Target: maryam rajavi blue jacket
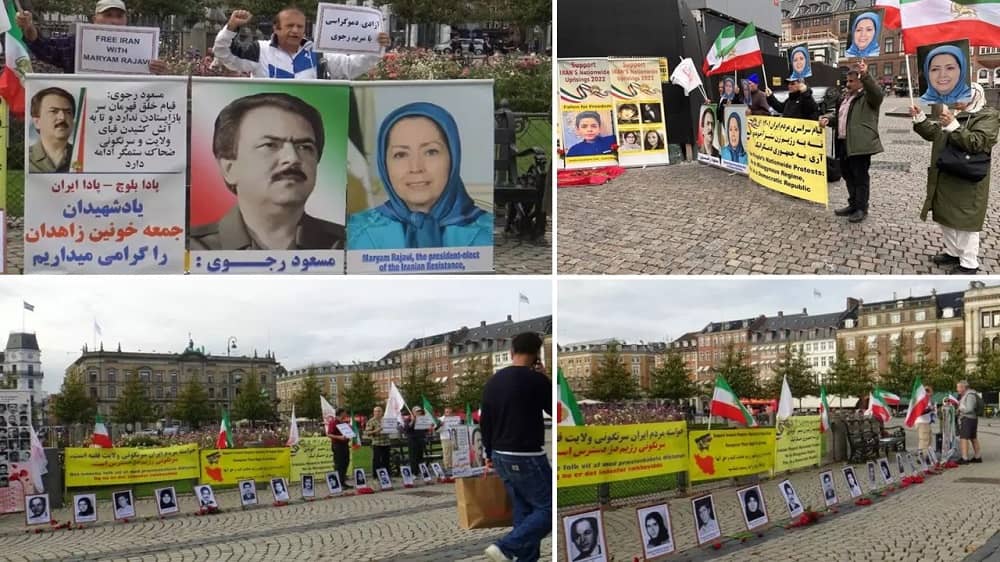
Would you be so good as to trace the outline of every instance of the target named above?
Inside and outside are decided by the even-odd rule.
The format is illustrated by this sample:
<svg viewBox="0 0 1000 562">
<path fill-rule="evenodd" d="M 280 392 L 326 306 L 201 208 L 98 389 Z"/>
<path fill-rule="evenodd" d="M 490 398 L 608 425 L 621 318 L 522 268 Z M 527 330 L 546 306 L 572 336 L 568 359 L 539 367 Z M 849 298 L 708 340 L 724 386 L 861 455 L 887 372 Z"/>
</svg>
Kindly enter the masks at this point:
<svg viewBox="0 0 1000 562">
<path fill-rule="evenodd" d="M 403 224 L 379 212 L 377 207 L 351 215 L 347 223 L 348 239 L 347 250 L 401 249 L 407 247 Z M 440 247 L 493 246 L 494 214 L 484 212 L 470 224 L 447 226 L 443 228 Z"/>
</svg>

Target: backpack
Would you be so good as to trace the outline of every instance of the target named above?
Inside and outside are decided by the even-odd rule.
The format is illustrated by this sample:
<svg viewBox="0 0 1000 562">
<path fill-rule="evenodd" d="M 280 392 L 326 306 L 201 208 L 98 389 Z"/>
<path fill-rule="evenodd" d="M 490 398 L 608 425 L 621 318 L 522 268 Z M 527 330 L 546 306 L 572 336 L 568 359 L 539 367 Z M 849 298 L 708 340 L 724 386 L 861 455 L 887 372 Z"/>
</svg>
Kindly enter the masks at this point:
<svg viewBox="0 0 1000 562">
<path fill-rule="evenodd" d="M 976 400 L 975 409 L 975 413 L 977 417 L 983 417 L 985 412 L 985 403 L 981 395 L 977 393 L 975 395 Z"/>
</svg>

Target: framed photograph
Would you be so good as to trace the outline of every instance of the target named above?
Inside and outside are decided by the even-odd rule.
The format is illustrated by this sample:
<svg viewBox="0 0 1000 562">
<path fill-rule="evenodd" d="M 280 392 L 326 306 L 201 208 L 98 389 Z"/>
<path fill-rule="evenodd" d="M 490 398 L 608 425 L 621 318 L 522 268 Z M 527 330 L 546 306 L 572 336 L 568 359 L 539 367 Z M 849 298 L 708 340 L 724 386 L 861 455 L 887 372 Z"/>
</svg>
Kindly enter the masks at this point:
<svg viewBox="0 0 1000 562">
<path fill-rule="evenodd" d="M 240 500 L 242 506 L 254 505 L 258 504 L 258 500 L 255 480 L 243 480 L 238 482 L 238 486 L 240 493 Z"/>
<path fill-rule="evenodd" d="M 711 494 L 698 498 L 691 499 L 697 540 L 699 545 L 706 543 L 721 536 L 721 529 L 716 517 L 713 497 Z"/>
<path fill-rule="evenodd" d="M 175 488 L 173 487 L 167 487 L 154 490 L 154 496 L 156 500 L 157 511 L 160 516 L 178 513 L 179 509 Z"/>
<path fill-rule="evenodd" d="M 315 498 L 314 479 L 312 475 L 302 475 L 301 480 L 301 493 L 303 498 Z"/>
<path fill-rule="evenodd" d="M 285 502 L 289 501 L 290 497 L 287 488 L 287 481 L 283 478 L 272 478 L 270 484 L 271 490 L 275 501 Z"/>
<path fill-rule="evenodd" d="M 39 494 L 35 495 L 26 495 L 24 498 L 25 504 L 26 524 L 30 526 L 50 523 L 51 518 L 49 498 L 48 494 Z"/>
<path fill-rule="evenodd" d="M 970 69 L 970 45 L 968 39 L 918 46 L 917 51 L 918 84 L 921 94 L 920 101 L 929 104 L 942 104 L 952 106 L 957 103 L 971 100 L 973 92 L 971 87 L 972 81 Z"/>
<path fill-rule="evenodd" d="M 904 466 L 904 458 L 901 453 L 897 453 L 895 457 L 896 462 L 897 466 L 897 473 L 899 477 L 906 476 L 906 470 Z"/>
<path fill-rule="evenodd" d="M 826 471 L 819 474 L 825 505 L 829 507 L 838 503 L 833 475 L 832 471 Z"/>
<path fill-rule="evenodd" d="M 604 532 L 602 511 L 599 509 L 569 514 L 562 518 L 562 522 L 566 544 L 567 562 L 608 562 L 607 547 Z"/>
<path fill-rule="evenodd" d="M 867 461 L 867 470 L 869 487 L 872 491 L 879 487 L 876 473 L 876 465 L 874 461 Z"/>
<path fill-rule="evenodd" d="M 355 486 L 358 488 L 364 488 L 368 486 L 364 469 L 359 468 L 354 471 Z"/>
<path fill-rule="evenodd" d="M 842 469 L 846 481 L 852 498 L 856 498 L 862 495 L 863 491 L 857 478 L 853 467 L 847 466 Z"/>
<path fill-rule="evenodd" d="M 933 447 L 927 449 L 927 453 L 930 461 L 933 465 L 937 465 L 939 461 L 936 452 Z"/>
<path fill-rule="evenodd" d="M 440 464 L 435 462 L 430 465 L 433 471 L 437 478 L 442 480 L 446 478 L 446 474 Z"/>
<path fill-rule="evenodd" d="M 421 475 L 421 476 L 425 483 L 430 482 L 433 480 L 431 473 L 426 463 L 421 463 L 418 465 Z"/>
<path fill-rule="evenodd" d="M 214 492 L 210 485 L 199 485 L 194 487 L 195 498 L 197 498 L 199 507 L 208 507 L 217 508 L 218 506 L 214 494 Z"/>
<path fill-rule="evenodd" d="M 929 469 L 928 462 L 924 454 L 918 451 L 917 457 L 923 472 L 927 472 Z M 928 449 L 929 452 L 932 449 Z"/>
<path fill-rule="evenodd" d="M 388 470 L 384 468 L 379 468 L 376 472 L 378 478 L 380 489 L 384 490 L 388 490 L 392 489 L 392 482 Z"/>
<path fill-rule="evenodd" d="M 401 476 L 404 484 L 404 486 L 414 486 L 414 477 L 411 468 L 408 466 L 402 466 L 400 469 Z"/>
<path fill-rule="evenodd" d="M 114 514 L 116 520 L 120 520 L 135 517 L 136 514 L 134 504 L 134 499 L 132 490 L 114 491 L 113 496 Z"/>
<path fill-rule="evenodd" d="M 887 458 L 880 458 L 878 462 L 882 479 L 884 484 L 888 485 L 893 483 L 893 478 L 891 472 L 889 463 Z"/>
<path fill-rule="evenodd" d="M 675 546 L 673 540 L 673 532 L 668 503 L 641 506 L 636 509 L 641 544 L 643 545 L 644 559 L 653 560 L 671 553 L 675 551 Z"/>
<path fill-rule="evenodd" d="M 334 471 L 335 472 L 328 472 L 326 475 L 326 480 L 328 487 L 329 495 L 337 495 L 342 494 L 343 490 L 338 473 Z"/>
<path fill-rule="evenodd" d="M 741 509 L 747 529 L 752 530 L 768 523 L 768 517 L 765 504 L 761 490 L 759 485 L 757 485 L 736 491 L 740 501 Z"/>
<path fill-rule="evenodd" d="M 798 497 L 793 485 L 790 481 L 786 479 L 779 484 L 779 490 L 785 500 L 788 511 L 791 518 L 797 517 L 803 513 L 804 509 L 802 502 Z"/>
<path fill-rule="evenodd" d="M 883 10 L 870 10 L 852 14 L 850 22 L 849 35 L 850 43 L 845 52 L 846 56 L 852 58 L 867 58 L 880 56 L 881 31 L 883 26 Z"/>
<path fill-rule="evenodd" d="M 917 473 L 917 468 L 916 462 L 912 453 L 907 452 L 905 458 L 906 463 L 909 474 L 914 475 Z M 918 458 L 920 455 L 918 451 Z"/>
</svg>

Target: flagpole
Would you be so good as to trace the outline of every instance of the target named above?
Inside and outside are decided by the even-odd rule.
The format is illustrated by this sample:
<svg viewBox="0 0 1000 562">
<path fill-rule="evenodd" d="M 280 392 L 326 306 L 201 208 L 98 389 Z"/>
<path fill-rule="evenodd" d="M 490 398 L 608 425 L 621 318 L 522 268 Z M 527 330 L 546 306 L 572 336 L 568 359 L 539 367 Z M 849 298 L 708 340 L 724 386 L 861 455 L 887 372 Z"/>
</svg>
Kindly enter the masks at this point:
<svg viewBox="0 0 1000 562">
<path fill-rule="evenodd" d="M 908 85 L 908 92 L 911 104 L 911 107 L 915 106 L 913 95 L 912 81 L 910 69 L 910 64 L 909 53 L 905 54 L 906 69 Z"/>
</svg>

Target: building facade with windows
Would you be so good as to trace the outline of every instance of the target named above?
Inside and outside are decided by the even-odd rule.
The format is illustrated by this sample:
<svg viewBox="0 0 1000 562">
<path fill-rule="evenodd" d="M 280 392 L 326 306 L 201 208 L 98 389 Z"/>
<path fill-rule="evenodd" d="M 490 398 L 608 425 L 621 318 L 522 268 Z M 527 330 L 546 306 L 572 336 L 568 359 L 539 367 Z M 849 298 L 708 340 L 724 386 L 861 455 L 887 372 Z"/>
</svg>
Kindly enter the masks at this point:
<svg viewBox="0 0 1000 562">
<path fill-rule="evenodd" d="M 836 358 L 837 342 L 837 332 L 846 319 L 855 318 L 860 301 L 854 299 L 848 299 L 846 311 L 810 316 L 806 308 L 800 313 L 786 315 L 780 310 L 777 316 L 766 318 L 762 325 L 752 333 L 751 358 L 751 366 L 756 368 L 758 378 L 765 381 L 770 380 L 774 375 L 775 369 L 785 356 L 786 349 L 795 356 L 801 351 L 815 378 L 817 384 L 824 384 L 826 377 Z"/>
<path fill-rule="evenodd" d="M 645 343 L 631 344 L 610 338 L 569 344 L 559 347 L 558 362 L 573 392 L 580 397 L 585 397 L 589 389 L 592 375 L 598 371 L 604 356 L 614 345 L 618 346 L 621 361 L 640 390 L 648 390 L 650 386 L 651 374 L 658 356 L 665 352 L 665 345 L 661 343 Z"/>
<path fill-rule="evenodd" d="M 47 403 L 47 393 L 43 391 L 42 385 L 44 377 L 41 364 L 41 353 L 35 333 L 14 332 L 9 334 L 5 349 L 0 354 L 0 386 L 29 391 L 31 403 L 32 415 L 34 420 L 44 420 Z"/>
</svg>

